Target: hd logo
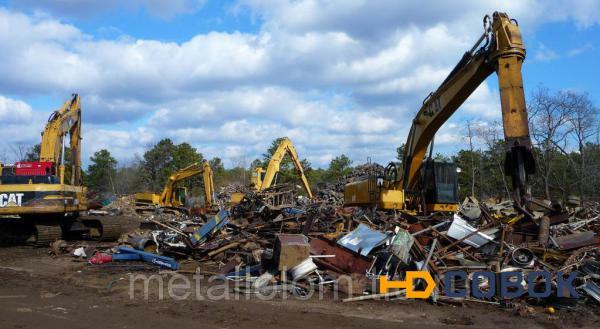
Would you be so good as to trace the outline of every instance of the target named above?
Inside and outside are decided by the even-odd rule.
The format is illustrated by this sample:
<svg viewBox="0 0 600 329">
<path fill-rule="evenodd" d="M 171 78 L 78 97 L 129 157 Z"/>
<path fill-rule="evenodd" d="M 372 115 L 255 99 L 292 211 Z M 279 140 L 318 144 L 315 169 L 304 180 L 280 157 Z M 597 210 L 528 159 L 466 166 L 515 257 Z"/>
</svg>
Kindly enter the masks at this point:
<svg viewBox="0 0 600 329">
<path fill-rule="evenodd" d="M 24 193 L 4 193 L 0 194 L 0 206 L 1 208 L 8 207 L 13 207 L 18 206 L 20 207 L 22 203 L 22 198 L 24 195 Z"/>
</svg>

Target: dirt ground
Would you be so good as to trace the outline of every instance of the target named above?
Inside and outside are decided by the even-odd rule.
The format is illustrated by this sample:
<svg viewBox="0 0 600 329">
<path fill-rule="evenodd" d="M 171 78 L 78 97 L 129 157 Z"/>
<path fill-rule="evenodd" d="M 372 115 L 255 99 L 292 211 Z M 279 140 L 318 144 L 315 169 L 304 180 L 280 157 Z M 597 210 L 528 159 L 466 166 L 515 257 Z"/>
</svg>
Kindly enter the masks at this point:
<svg viewBox="0 0 600 329">
<path fill-rule="evenodd" d="M 346 303 L 327 297 L 321 301 L 315 296 L 309 300 L 283 299 L 279 297 L 269 301 L 261 300 L 255 297 L 239 300 L 199 300 L 195 298 L 179 301 L 166 297 L 159 301 L 158 285 L 150 284 L 149 299 L 145 300 L 140 288 L 143 284 L 136 281 L 133 299 L 130 295 L 129 274 L 158 274 L 157 270 L 142 266 L 96 267 L 68 256 L 52 257 L 47 249 L 18 246 L 0 248 L 0 328 L 174 328 L 180 327 L 235 328 L 384 328 L 418 327 L 437 328 L 600 328 L 600 316 L 588 310 L 574 311 L 561 311 L 553 316 L 543 313 L 541 308 L 532 316 L 522 317 L 496 306 L 470 303 L 466 305 L 432 305 L 424 301 L 366 301 Z"/>
</svg>

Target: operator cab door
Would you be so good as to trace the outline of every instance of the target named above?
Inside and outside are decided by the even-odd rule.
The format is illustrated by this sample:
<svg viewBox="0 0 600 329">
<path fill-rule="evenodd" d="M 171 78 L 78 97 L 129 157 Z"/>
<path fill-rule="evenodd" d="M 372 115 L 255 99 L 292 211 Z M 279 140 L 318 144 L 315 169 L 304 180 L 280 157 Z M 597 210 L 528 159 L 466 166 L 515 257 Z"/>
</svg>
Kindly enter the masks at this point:
<svg viewBox="0 0 600 329">
<path fill-rule="evenodd" d="M 173 193 L 173 206 L 181 206 L 186 204 L 187 196 L 187 188 L 183 186 L 178 186 L 180 187 L 175 187 Z"/>
<path fill-rule="evenodd" d="M 434 204 L 458 204 L 458 186 L 457 167 L 455 163 L 437 162 L 433 160 L 426 160 L 424 163 L 424 173 L 425 201 L 427 205 Z"/>
</svg>

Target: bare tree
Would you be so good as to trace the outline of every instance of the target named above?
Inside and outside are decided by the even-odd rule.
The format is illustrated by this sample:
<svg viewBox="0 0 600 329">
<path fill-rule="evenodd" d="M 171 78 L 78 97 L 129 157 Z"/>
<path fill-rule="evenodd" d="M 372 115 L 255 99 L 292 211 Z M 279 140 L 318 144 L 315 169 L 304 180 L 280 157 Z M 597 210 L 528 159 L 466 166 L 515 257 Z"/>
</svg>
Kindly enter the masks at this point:
<svg viewBox="0 0 600 329">
<path fill-rule="evenodd" d="M 25 158 L 25 156 L 29 149 L 29 147 L 22 144 L 18 144 L 14 145 L 11 145 L 11 150 L 13 154 L 14 160 L 13 162 L 23 161 Z"/>
<path fill-rule="evenodd" d="M 2 148 L 1 152 L 0 150 L 0 163 L 4 164 L 5 163 L 8 161 L 8 157 L 6 153 L 7 153 L 5 148 Z"/>
<path fill-rule="evenodd" d="M 579 158 L 575 170 L 577 177 L 577 186 L 581 202 L 583 202 L 584 196 L 584 192 L 589 174 L 587 164 L 586 144 L 597 132 L 597 122 L 598 108 L 595 107 L 587 93 L 578 93 L 570 91 L 564 93 L 563 102 L 563 107 L 572 109 L 568 121 L 571 128 L 571 135 L 576 143 L 579 154 Z"/>
<path fill-rule="evenodd" d="M 505 193 L 505 197 L 510 198 L 510 193 L 506 179 L 502 159 L 504 155 L 503 149 L 498 149 L 497 145 L 501 142 L 501 133 L 499 129 L 503 125 L 498 121 L 494 121 L 486 125 L 478 125 L 476 128 L 476 133 L 478 138 L 483 141 L 483 142 L 488 149 L 493 154 L 492 158 L 500 174 L 503 184 L 504 191 Z"/>
<path fill-rule="evenodd" d="M 531 131 L 534 142 L 540 151 L 538 155 L 538 164 L 546 198 L 551 199 L 550 189 L 552 176 L 553 162 L 557 152 L 561 152 L 566 148 L 568 135 L 572 132 L 572 126 L 568 123 L 572 116 L 573 109 L 569 106 L 564 106 L 567 102 L 567 93 L 561 92 L 551 95 L 548 89 L 540 86 L 533 94 L 529 104 L 529 108 Z"/>
</svg>

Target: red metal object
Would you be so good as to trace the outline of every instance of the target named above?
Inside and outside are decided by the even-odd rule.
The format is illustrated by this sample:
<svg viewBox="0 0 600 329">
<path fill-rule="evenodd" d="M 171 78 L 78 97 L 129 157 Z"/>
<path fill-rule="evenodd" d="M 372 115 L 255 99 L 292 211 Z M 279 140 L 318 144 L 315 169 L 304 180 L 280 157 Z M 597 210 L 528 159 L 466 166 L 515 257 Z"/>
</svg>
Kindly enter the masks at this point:
<svg viewBox="0 0 600 329">
<path fill-rule="evenodd" d="M 360 273 L 364 274 L 369 269 L 371 262 L 368 258 L 364 257 L 338 245 L 333 241 L 320 237 L 310 239 L 310 243 L 311 255 L 335 255 L 335 257 L 327 258 L 315 258 L 312 260 L 319 265 L 340 273 Z"/>
<path fill-rule="evenodd" d="M 93 264 L 98 265 L 112 262 L 113 258 L 112 255 L 101 253 L 96 253 L 96 254 L 92 256 L 89 260 L 90 263 Z"/>
<path fill-rule="evenodd" d="M 584 231 L 586 232 L 581 232 L 554 238 L 556 242 L 561 250 L 569 250 L 576 249 L 591 245 L 598 244 L 600 243 L 600 240 L 593 231 Z"/>
<path fill-rule="evenodd" d="M 50 175 L 52 172 L 53 162 L 15 162 L 15 175 L 21 176 L 28 175 L 26 176 L 43 175 Z"/>
</svg>

